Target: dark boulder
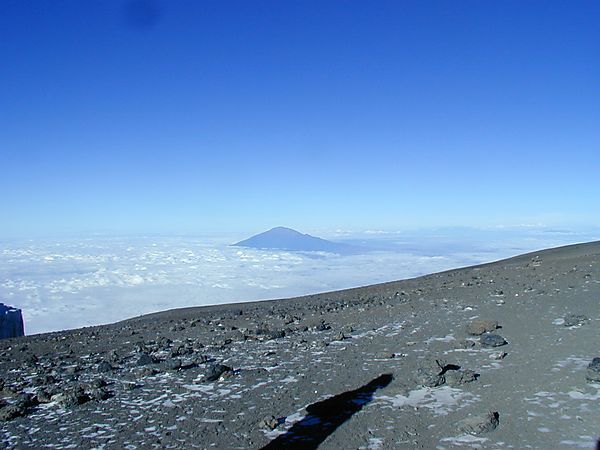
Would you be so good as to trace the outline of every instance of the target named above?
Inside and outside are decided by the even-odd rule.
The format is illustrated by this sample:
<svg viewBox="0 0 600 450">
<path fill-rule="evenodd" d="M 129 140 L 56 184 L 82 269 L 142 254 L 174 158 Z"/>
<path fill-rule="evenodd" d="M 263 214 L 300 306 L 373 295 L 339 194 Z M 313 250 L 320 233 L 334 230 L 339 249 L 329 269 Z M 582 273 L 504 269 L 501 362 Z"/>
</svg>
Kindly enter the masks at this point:
<svg viewBox="0 0 600 450">
<path fill-rule="evenodd" d="M 156 360 L 150 355 L 146 353 L 142 353 L 138 359 L 136 363 L 137 366 L 143 366 L 156 363 Z"/>
<path fill-rule="evenodd" d="M 586 375 L 586 380 L 590 382 L 596 383 L 600 383 L 600 357 L 595 357 L 590 363 L 587 368 Z"/>
<path fill-rule="evenodd" d="M 97 371 L 101 373 L 107 372 L 110 372 L 114 370 L 114 368 L 109 362 L 105 361 L 102 361 L 98 364 Z"/>
<path fill-rule="evenodd" d="M 231 373 L 233 370 L 232 368 L 222 364 L 217 363 L 213 363 L 208 366 L 203 376 L 202 380 L 207 382 L 214 381 L 218 380 L 221 376 L 227 373 Z"/>
<path fill-rule="evenodd" d="M 486 334 L 481 336 L 480 341 L 481 345 L 487 347 L 497 347 L 502 346 L 507 344 L 507 342 L 502 336 L 494 334 Z"/>
<path fill-rule="evenodd" d="M 8 306 L 0 302 L 0 339 L 24 336 L 24 327 L 21 309 Z"/>
</svg>

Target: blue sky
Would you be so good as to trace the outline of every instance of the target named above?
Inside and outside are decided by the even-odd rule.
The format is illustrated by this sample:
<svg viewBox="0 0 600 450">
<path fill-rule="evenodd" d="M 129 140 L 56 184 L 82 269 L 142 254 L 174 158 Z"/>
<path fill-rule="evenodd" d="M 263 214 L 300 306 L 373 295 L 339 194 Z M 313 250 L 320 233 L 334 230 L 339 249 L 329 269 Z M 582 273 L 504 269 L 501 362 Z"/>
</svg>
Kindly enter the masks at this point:
<svg viewBox="0 0 600 450">
<path fill-rule="evenodd" d="M 259 230 L 280 224 L 302 229 L 379 228 L 537 223 L 552 225 L 597 225 L 600 221 L 600 65 L 600 3 L 589 1 L 402 1 L 380 2 L 348 1 L 59 1 L 0 1 L 0 178 L 0 233 L 4 235 L 104 231 L 127 232 L 186 232 L 226 230 Z"/>
</svg>

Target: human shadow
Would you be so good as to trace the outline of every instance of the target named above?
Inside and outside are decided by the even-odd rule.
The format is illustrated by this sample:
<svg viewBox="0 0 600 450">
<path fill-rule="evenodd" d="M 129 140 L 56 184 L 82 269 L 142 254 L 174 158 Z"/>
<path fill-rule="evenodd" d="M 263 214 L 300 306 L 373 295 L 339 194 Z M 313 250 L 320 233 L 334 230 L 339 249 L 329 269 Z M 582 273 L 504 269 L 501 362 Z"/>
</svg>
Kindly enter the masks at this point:
<svg viewBox="0 0 600 450">
<path fill-rule="evenodd" d="M 383 374 L 362 387 L 351 391 L 347 391 L 322 401 L 309 405 L 306 409 L 308 413 L 304 418 L 295 424 L 285 433 L 277 437 L 260 450 L 273 450 L 277 449 L 292 450 L 306 450 L 315 449 L 341 425 L 357 412 L 361 410 L 363 406 L 371 402 L 376 391 L 389 385 L 393 379 L 393 374 Z"/>
</svg>

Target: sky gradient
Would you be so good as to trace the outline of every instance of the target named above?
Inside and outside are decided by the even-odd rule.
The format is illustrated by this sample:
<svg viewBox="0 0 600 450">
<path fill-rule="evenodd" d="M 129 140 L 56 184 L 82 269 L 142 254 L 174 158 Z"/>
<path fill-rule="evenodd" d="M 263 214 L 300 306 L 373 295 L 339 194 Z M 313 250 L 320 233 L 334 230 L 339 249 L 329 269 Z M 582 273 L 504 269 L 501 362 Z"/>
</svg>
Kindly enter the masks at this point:
<svg viewBox="0 0 600 450">
<path fill-rule="evenodd" d="M 0 6 L 0 189 L 2 193 L 0 231 L 1 236 L 99 231 L 148 232 L 258 231 L 280 225 L 309 230 L 319 228 L 382 228 L 463 225 L 599 225 L 600 181 L 600 2 L 585 1 L 395 1 L 391 2 L 335 1 L 39 1 L 3 0 Z"/>
</svg>

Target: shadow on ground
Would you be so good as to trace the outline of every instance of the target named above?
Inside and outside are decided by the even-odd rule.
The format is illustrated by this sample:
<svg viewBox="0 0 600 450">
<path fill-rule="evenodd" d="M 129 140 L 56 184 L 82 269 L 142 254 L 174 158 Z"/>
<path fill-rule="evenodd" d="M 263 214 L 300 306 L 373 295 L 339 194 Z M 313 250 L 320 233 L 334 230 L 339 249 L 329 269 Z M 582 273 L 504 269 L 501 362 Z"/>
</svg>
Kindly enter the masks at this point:
<svg viewBox="0 0 600 450">
<path fill-rule="evenodd" d="M 290 450 L 304 450 L 315 449 L 331 434 L 341 425 L 373 399 L 373 395 L 376 391 L 389 385 L 393 379 L 392 374 L 383 374 L 360 388 L 342 393 L 322 401 L 310 405 L 306 408 L 308 415 L 291 427 L 286 433 L 279 436 L 260 450 L 268 450 L 283 449 Z"/>
</svg>

